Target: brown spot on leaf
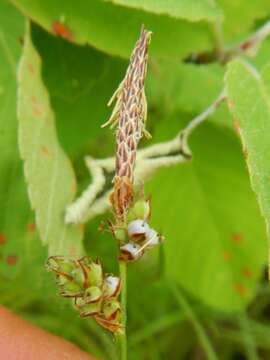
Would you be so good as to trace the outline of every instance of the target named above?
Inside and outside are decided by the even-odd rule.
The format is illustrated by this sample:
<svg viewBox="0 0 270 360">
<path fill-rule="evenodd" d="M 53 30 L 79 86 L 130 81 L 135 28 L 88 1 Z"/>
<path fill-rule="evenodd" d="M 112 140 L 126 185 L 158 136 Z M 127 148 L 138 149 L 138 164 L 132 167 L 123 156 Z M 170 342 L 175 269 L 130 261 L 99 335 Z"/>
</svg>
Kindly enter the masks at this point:
<svg viewBox="0 0 270 360">
<path fill-rule="evenodd" d="M 235 117 L 233 121 L 233 126 L 237 134 L 240 136 L 240 126 L 239 122 Z"/>
<path fill-rule="evenodd" d="M 248 49 L 253 45 L 253 41 L 252 40 L 248 40 L 244 42 L 240 45 L 240 48 L 244 51 Z"/>
<path fill-rule="evenodd" d="M 34 69 L 32 64 L 30 62 L 28 65 L 28 69 L 31 75 L 35 74 L 34 73 Z"/>
<path fill-rule="evenodd" d="M 243 276 L 247 278 L 251 278 L 253 275 L 253 274 L 250 268 L 246 267 L 244 267 L 241 272 L 242 272 Z"/>
<path fill-rule="evenodd" d="M 246 147 L 243 147 L 243 154 L 246 160 L 247 160 L 248 156 L 248 151 Z"/>
<path fill-rule="evenodd" d="M 35 95 L 34 94 L 31 98 L 31 101 L 34 103 L 38 102 L 37 101 L 37 99 Z"/>
<path fill-rule="evenodd" d="M 222 254 L 224 259 L 227 261 L 231 259 L 231 254 L 228 250 L 224 250 Z"/>
<path fill-rule="evenodd" d="M 27 226 L 28 233 L 29 232 L 34 232 L 36 228 L 36 227 L 35 223 L 29 223 Z"/>
<path fill-rule="evenodd" d="M 43 145 L 41 145 L 41 149 L 40 147 L 42 153 L 46 155 L 49 155 L 49 151 L 47 146 Z"/>
<path fill-rule="evenodd" d="M 0 234 L 0 245 L 1 245 L 5 244 L 7 240 L 5 235 L 4 234 Z"/>
<path fill-rule="evenodd" d="M 229 98 L 227 98 L 228 109 L 229 107 L 230 111 L 232 109 L 234 105 L 232 100 Z"/>
<path fill-rule="evenodd" d="M 13 254 L 9 255 L 7 257 L 7 264 L 10 265 L 15 265 L 18 261 L 18 256 Z"/>
<path fill-rule="evenodd" d="M 54 21 L 52 24 L 52 28 L 55 35 L 59 36 L 71 41 L 73 39 L 73 35 L 70 29 L 66 25 L 59 21 Z"/>
<path fill-rule="evenodd" d="M 86 224 L 82 224 L 82 223 L 78 225 L 79 229 L 81 233 L 84 233 L 85 225 Z"/>
<path fill-rule="evenodd" d="M 240 233 L 233 233 L 231 239 L 232 237 L 232 240 L 236 243 L 240 243 L 243 239 L 243 235 Z"/>
<path fill-rule="evenodd" d="M 41 117 L 42 113 L 41 108 L 40 110 L 37 106 L 33 105 L 35 106 L 32 106 L 32 111 L 34 115 L 39 117 L 40 115 Z"/>
<path fill-rule="evenodd" d="M 234 286 L 235 290 L 240 296 L 245 297 L 247 294 L 248 290 L 244 285 L 240 283 L 236 283 Z"/>
</svg>

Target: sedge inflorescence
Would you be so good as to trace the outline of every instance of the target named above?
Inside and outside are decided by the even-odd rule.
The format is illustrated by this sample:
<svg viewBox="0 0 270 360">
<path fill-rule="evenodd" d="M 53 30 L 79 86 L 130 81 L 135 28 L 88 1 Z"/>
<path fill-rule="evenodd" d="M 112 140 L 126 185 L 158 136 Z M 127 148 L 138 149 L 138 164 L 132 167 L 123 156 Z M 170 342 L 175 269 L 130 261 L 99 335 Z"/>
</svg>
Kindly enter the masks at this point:
<svg viewBox="0 0 270 360">
<path fill-rule="evenodd" d="M 142 29 L 140 37 L 136 44 L 131 56 L 129 65 L 125 76 L 109 103 L 116 99 L 116 104 L 110 119 L 105 125 L 109 124 L 116 129 L 116 158 L 114 184 L 114 188 L 110 198 L 115 217 L 115 223 L 110 225 L 110 229 L 119 244 L 119 261 L 124 263 L 137 260 L 149 249 L 157 245 L 162 241 L 163 237 L 150 227 L 149 223 L 150 217 L 150 201 L 144 197 L 143 192 L 134 188 L 134 171 L 137 147 L 142 136 L 150 137 L 145 128 L 147 112 L 147 105 L 144 88 L 148 57 L 147 52 L 152 32 Z M 120 279 L 114 275 L 104 274 L 100 261 L 93 261 L 87 257 L 76 259 L 68 257 L 54 256 L 48 259 L 47 268 L 56 274 L 57 283 L 61 296 L 71 298 L 75 307 L 83 317 L 93 317 L 100 325 L 114 333 L 125 334 L 125 306 L 121 307 L 118 297 L 120 293 L 121 283 Z M 122 275 L 122 285 L 124 280 Z"/>
<path fill-rule="evenodd" d="M 111 123 L 113 127 L 117 126 L 116 135 L 116 160 L 114 184 L 114 190 L 111 198 L 111 202 L 118 220 L 124 220 L 126 213 L 134 198 L 134 191 L 133 187 L 134 179 L 134 171 L 137 147 L 140 140 L 143 135 L 150 136 L 145 128 L 145 124 L 147 115 L 147 105 L 144 87 L 148 57 L 147 52 L 152 32 L 142 29 L 140 37 L 136 44 L 131 56 L 129 65 L 125 76 L 109 103 L 110 104 L 116 99 L 115 107 L 108 122 L 104 126 Z"/>
<path fill-rule="evenodd" d="M 142 136 L 151 137 L 145 127 L 147 115 L 147 104 L 144 87 L 147 67 L 148 54 L 147 54 L 151 36 L 151 32 L 142 29 L 140 37 L 136 44 L 131 56 L 129 65 L 125 76 L 109 103 L 116 99 L 116 104 L 112 114 L 109 120 L 105 125 L 109 124 L 113 127 L 117 126 L 116 133 L 116 158 L 114 184 L 114 189 L 110 199 L 115 215 L 116 222 L 111 228 L 113 233 L 119 244 L 119 260 L 127 262 L 139 259 L 144 254 L 146 250 L 160 243 L 162 237 L 153 229 L 147 224 L 150 217 L 150 202 L 140 193 L 134 188 L 134 171 L 136 159 L 136 153 L 139 142 Z"/>
<path fill-rule="evenodd" d="M 148 250 L 161 243 L 164 238 L 157 231 L 150 227 L 149 223 L 150 217 L 150 201 L 142 197 L 136 201 L 132 205 L 128 210 L 125 223 L 118 225 L 112 226 L 112 230 L 115 237 L 119 243 L 119 260 L 127 262 L 131 261 L 135 261 L 142 257 L 144 253 Z"/>
<path fill-rule="evenodd" d="M 87 257 L 79 259 L 73 259 L 65 257 L 53 256 L 48 259 L 47 264 L 48 271 L 53 271 L 56 275 L 57 283 L 59 290 L 61 296 L 72 298 L 74 306 L 79 312 L 82 317 L 93 317 L 100 325 L 113 332 L 122 332 L 120 320 L 121 312 L 120 305 L 118 298 L 120 291 L 121 283 L 119 278 L 110 274 L 104 274 L 101 264 L 98 260 L 94 261 Z"/>
</svg>

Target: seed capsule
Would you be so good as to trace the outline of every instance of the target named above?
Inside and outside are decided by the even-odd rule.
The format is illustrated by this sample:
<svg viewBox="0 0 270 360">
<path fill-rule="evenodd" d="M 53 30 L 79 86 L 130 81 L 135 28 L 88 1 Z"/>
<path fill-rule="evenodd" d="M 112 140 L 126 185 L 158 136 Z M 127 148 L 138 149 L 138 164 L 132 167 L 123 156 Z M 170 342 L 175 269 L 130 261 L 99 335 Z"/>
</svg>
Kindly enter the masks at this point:
<svg viewBox="0 0 270 360">
<path fill-rule="evenodd" d="M 142 256 L 143 254 L 144 253 L 140 251 L 140 245 L 133 243 L 128 243 L 120 247 L 120 253 L 119 260 L 127 261 L 131 261 L 136 260 Z"/>
<path fill-rule="evenodd" d="M 110 275 L 104 279 L 103 292 L 104 299 L 105 298 L 117 297 L 119 295 L 121 284 L 120 278 Z"/>
<path fill-rule="evenodd" d="M 147 238 L 146 243 L 147 241 L 147 247 L 151 247 L 157 245 L 161 242 L 161 237 L 155 230 L 151 229 L 147 232 L 146 240 Z"/>
<path fill-rule="evenodd" d="M 132 240 L 136 242 L 140 242 L 145 240 L 147 235 L 147 233 L 150 229 L 149 225 L 143 220 L 139 219 L 137 219 L 129 223 L 127 231 L 128 231 L 128 237 Z"/>
<path fill-rule="evenodd" d="M 118 315 L 120 315 L 121 309 L 120 303 L 116 300 L 114 299 L 110 299 L 112 300 L 108 300 L 104 301 L 102 308 L 102 313 L 105 319 L 108 320 L 112 321 L 117 320 Z"/>
</svg>

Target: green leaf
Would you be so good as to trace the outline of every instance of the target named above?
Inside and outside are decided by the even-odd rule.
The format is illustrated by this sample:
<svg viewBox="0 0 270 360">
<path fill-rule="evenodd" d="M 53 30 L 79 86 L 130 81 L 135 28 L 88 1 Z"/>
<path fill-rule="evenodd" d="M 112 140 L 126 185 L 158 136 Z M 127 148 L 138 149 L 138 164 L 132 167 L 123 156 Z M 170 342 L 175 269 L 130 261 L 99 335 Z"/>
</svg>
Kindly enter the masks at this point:
<svg viewBox="0 0 270 360">
<path fill-rule="evenodd" d="M 167 60 L 155 61 L 150 62 L 149 71 L 149 75 L 147 81 L 147 94 L 151 104 L 150 106 L 163 109 L 164 117 L 168 118 L 168 114 L 172 114 L 176 111 L 179 111 L 196 115 L 205 110 L 218 96 L 221 92 L 224 86 L 223 82 L 224 68 L 218 64 L 196 65 Z M 224 105 L 212 116 L 218 124 L 229 126 L 228 119 L 228 112 Z"/>
<path fill-rule="evenodd" d="M 28 185 L 28 192 L 32 207 L 35 209 L 37 226 L 43 243 L 48 244 L 50 255 L 62 255 L 66 254 L 80 256 L 82 252 L 82 232 L 79 226 L 68 225 L 64 224 L 64 213 L 66 206 L 72 202 L 76 191 L 76 179 L 71 164 L 58 142 L 53 112 L 50 106 L 49 96 L 41 78 L 41 60 L 31 41 L 30 33 L 28 28 L 24 41 L 24 48 L 18 73 L 19 89 L 18 96 L 19 142 L 20 152 L 24 162 L 25 175 Z"/>
<path fill-rule="evenodd" d="M 227 0 L 218 0 L 217 7 L 213 1 L 200 1 L 174 0 L 158 2 L 154 0 L 149 1 L 135 0 L 115 0 L 120 6 L 109 1 L 97 0 L 86 1 L 78 0 L 75 7 L 71 2 L 60 0 L 56 2 L 52 0 L 43 1 L 39 0 L 13 0 L 14 4 L 24 13 L 48 31 L 79 44 L 89 44 L 98 49 L 110 54 L 128 58 L 136 40 L 142 24 L 154 33 L 153 39 L 150 49 L 150 54 L 158 57 L 180 59 L 193 53 L 210 50 L 214 47 L 216 28 L 212 26 L 213 20 L 221 26 L 225 42 L 235 41 L 235 35 L 246 36 L 246 32 L 253 26 L 256 20 L 266 18 L 270 11 L 270 4 L 268 0 L 259 0 L 254 2 Z M 224 22 L 221 21 L 220 12 L 225 13 Z M 139 9 L 141 3 L 147 12 Z M 123 4 L 136 6 L 136 8 L 123 6 Z"/>
<path fill-rule="evenodd" d="M 236 41 L 236 36 L 246 36 L 245 32 L 254 26 L 257 20 L 262 19 L 269 17 L 270 11 L 270 2 L 267 0 L 258 0 L 254 1 L 238 0 L 239 1 L 231 0 L 217 0 L 218 5 L 222 8 L 224 15 L 223 29 L 226 41 Z"/>
<path fill-rule="evenodd" d="M 261 74 L 248 64 L 238 60 L 229 64 L 226 79 L 229 102 L 231 111 L 242 142 L 244 152 L 248 167 L 252 187 L 257 196 L 261 211 L 265 219 L 267 231 L 269 237 L 270 207 L 269 199 L 270 189 L 269 177 L 270 175 L 270 149 L 269 142 L 270 120 L 270 65 L 266 66 Z"/>
<path fill-rule="evenodd" d="M 142 0 L 106 0 L 117 4 L 132 8 L 139 9 L 152 13 L 159 14 L 165 14 L 175 18 L 186 19 L 190 21 L 194 21 L 205 20 L 212 21 L 222 17 L 222 13 L 220 9 L 217 5 L 214 0 L 179 0 L 150 0 L 146 1 Z"/>
<path fill-rule="evenodd" d="M 125 73 L 127 64 L 126 61 L 110 57 L 92 48 L 79 46 L 65 41 L 63 39 L 54 37 L 44 31 L 37 26 L 33 26 L 32 31 L 34 44 L 41 56 L 43 61 L 42 71 L 45 84 L 50 94 L 51 101 L 56 117 L 57 123 L 56 123 L 60 141 L 64 148 L 73 158 L 79 156 L 82 158 L 82 153 L 99 157 L 111 155 L 114 150 L 114 140 L 110 129 L 102 129 L 101 126 L 109 117 L 112 110 L 106 104 L 122 79 Z"/>
<path fill-rule="evenodd" d="M 142 24 L 148 29 L 154 32 L 154 36 L 150 49 L 150 53 L 160 57 L 170 58 L 171 57 L 178 59 L 186 56 L 192 52 L 200 51 L 211 48 L 212 38 L 207 22 L 198 22 L 194 23 L 169 17 L 164 15 L 156 15 L 137 10 L 127 8 L 98 0 L 94 0 L 88 1 L 78 0 L 75 7 L 72 2 L 48 0 L 46 1 L 38 0 L 34 1 L 30 0 L 14 0 L 13 2 L 21 11 L 39 24 L 48 31 L 79 44 L 83 44 L 87 43 L 98 49 L 113 55 L 117 55 L 128 59 L 132 49 L 138 37 Z"/>
<path fill-rule="evenodd" d="M 0 220 L 0 276 L 11 279 L 27 272 L 29 282 L 36 283 L 39 277 L 39 270 L 29 273 L 29 265 L 33 266 L 43 264 L 44 258 L 43 250 L 37 238 L 33 217 L 29 206 L 23 174 L 22 165 L 17 146 L 18 141 L 17 136 L 16 97 L 16 75 L 17 63 L 21 52 L 20 39 L 22 37 L 24 29 L 24 19 L 12 6 L 5 1 L 1 0 L 0 3 L 0 118 L 0 151 L 1 155 L 0 168 L 0 201 L 2 210 Z"/>
<path fill-rule="evenodd" d="M 253 297 L 258 279 L 261 273 L 265 260 L 266 243 L 264 237 L 264 228 L 254 195 L 249 186 L 249 181 L 238 143 L 230 130 L 206 124 L 198 128 L 190 140 L 190 144 L 194 158 L 191 163 L 177 166 L 168 170 L 161 170 L 150 182 L 147 187 L 148 192 L 152 197 L 152 205 L 153 225 L 165 235 L 166 239 L 164 244 L 165 258 L 165 268 L 168 276 L 174 279 L 193 295 L 197 297 L 207 305 L 225 311 L 234 311 L 242 309 Z M 153 135 L 156 139 L 164 136 L 165 130 L 168 137 L 172 136 L 173 126 L 159 129 Z M 177 120 L 170 119 L 170 124 Z"/>
</svg>

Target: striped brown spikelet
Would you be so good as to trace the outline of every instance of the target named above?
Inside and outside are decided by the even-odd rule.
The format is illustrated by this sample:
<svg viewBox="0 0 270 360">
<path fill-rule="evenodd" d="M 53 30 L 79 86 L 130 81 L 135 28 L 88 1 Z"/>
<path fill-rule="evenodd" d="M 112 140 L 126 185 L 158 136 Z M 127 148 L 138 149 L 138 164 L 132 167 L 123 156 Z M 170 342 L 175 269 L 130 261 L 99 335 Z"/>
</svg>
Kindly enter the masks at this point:
<svg viewBox="0 0 270 360">
<path fill-rule="evenodd" d="M 114 191 L 112 195 L 111 200 L 117 216 L 122 219 L 133 199 L 133 192 L 134 170 L 137 146 L 142 135 L 150 136 L 145 128 L 145 124 L 147 115 L 147 105 L 144 88 L 148 57 L 147 52 L 151 34 L 148 30 L 142 29 L 140 37 L 136 44 L 131 56 L 129 65 L 125 77 L 111 99 L 109 105 L 116 99 L 116 104 L 112 114 L 108 122 L 104 126 L 110 123 L 112 128 L 117 125 L 116 140 L 116 170 L 114 182 Z"/>
</svg>

